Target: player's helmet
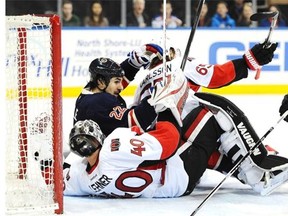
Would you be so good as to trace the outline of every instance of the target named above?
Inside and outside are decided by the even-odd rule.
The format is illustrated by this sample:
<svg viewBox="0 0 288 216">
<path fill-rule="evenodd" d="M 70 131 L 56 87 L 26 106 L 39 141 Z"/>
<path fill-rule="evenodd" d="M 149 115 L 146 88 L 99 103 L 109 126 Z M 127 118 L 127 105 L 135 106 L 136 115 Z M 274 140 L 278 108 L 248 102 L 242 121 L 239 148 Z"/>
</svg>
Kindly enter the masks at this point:
<svg viewBox="0 0 288 216">
<path fill-rule="evenodd" d="M 102 132 L 98 124 L 95 122 L 91 120 L 83 120 L 85 121 L 80 121 L 76 122 L 74 126 L 71 130 L 69 137 L 69 144 L 72 151 L 82 157 L 87 157 L 91 155 L 98 149 L 102 146 L 105 137 Z"/>
<path fill-rule="evenodd" d="M 119 64 L 109 58 L 96 58 L 91 62 L 89 67 L 90 77 L 90 82 L 97 84 L 97 81 L 99 78 L 104 79 L 104 80 L 107 86 L 108 85 L 112 77 L 122 77 L 124 76 L 124 72 Z"/>
</svg>

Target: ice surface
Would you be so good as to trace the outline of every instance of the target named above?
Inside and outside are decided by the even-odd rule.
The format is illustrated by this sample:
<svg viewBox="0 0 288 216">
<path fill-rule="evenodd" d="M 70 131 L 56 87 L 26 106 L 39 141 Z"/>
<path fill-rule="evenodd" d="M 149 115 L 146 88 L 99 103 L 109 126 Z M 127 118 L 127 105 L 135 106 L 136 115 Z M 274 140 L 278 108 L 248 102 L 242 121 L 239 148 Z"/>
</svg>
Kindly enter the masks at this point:
<svg viewBox="0 0 288 216">
<path fill-rule="evenodd" d="M 158 216 L 163 215 L 168 216 L 190 216 L 197 206 L 204 200 L 207 195 L 213 188 L 217 184 L 222 180 L 223 176 L 219 176 L 214 173 L 206 174 L 204 179 L 211 183 L 200 185 L 191 195 L 177 198 L 149 199 L 145 198 L 131 199 L 106 199 L 78 197 L 64 197 L 64 207 L 66 215 L 89 216 L 93 215 L 122 216 Z M 282 186 L 269 196 L 263 197 L 256 194 L 249 188 L 245 187 L 233 179 L 229 179 L 222 186 L 201 208 L 196 215 L 203 216 L 245 216 L 249 215 L 254 216 L 288 216 L 288 184 Z"/>
</svg>

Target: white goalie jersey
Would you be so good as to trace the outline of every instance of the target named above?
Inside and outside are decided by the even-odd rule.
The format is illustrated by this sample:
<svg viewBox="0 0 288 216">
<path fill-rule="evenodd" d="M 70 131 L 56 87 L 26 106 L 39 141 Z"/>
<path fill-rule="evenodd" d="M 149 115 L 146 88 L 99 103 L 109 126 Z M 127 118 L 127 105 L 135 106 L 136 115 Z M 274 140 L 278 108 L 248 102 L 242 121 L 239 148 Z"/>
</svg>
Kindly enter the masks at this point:
<svg viewBox="0 0 288 216">
<path fill-rule="evenodd" d="M 193 98 L 194 93 L 200 90 L 201 87 L 212 88 L 217 88 L 228 85 L 233 82 L 234 82 L 238 72 L 236 72 L 237 69 L 232 61 L 228 61 L 223 64 L 217 64 L 213 65 L 209 64 L 204 64 L 200 61 L 196 59 L 188 58 L 186 64 L 184 71 L 184 75 L 188 80 L 188 84 L 190 88 L 189 94 L 185 104 L 184 109 L 182 113 L 182 118 L 186 116 L 190 111 L 199 105 L 199 102 Z M 163 66 L 162 64 L 150 70 L 149 72 L 139 84 L 134 97 L 134 100 L 131 106 L 137 106 L 141 100 L 150 94 L 148 89 L 153 86 L 158 82 L 163 79 Z M 166 76 L 172 73 L 183 73 L 180 68 L 182 59 L 180 57 L 176 57 L 176 58 L 170 61 L 166 62 L 166 67 L 167 69 Z M 243 67 L 239 67 L 239 71 L 240 69 Z"/>
<path fill-rule="evenodd" d="M 188 185 L 188 176 L 184 169 L 183 162 L 178 155 L 174 153 L 178 145 L 179 133 L 169 122 L 158 122 L 156 125 L 156 130 L 141 134 L 139 127 L 127 128 L 117 128 L 106 138 L 100 151 L 99 159 L 93 167 L 87 166 L 87 159 L 78 157 L 75 161 L 75 154 L 73 160 L 68 158 L 64 161 L 70 165 L 70 168 L 64 169 L 64 180 L 65 186 L 64 191 L 64 195 L 91 195 L 110 198 L 113 197 L 125 198 L 142 197 L 175 197 L 183 195 Z"/>
</svg>

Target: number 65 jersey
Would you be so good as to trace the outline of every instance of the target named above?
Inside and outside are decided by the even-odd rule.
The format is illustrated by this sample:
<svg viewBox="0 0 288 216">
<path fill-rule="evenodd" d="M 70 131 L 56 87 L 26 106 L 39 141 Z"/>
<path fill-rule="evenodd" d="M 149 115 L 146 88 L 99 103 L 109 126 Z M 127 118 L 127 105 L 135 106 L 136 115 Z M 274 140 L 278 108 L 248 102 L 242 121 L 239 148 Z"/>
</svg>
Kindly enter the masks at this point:
<svg viewBox="0 0 288 216">
<path fill-rule="evenodd" d="M 145 133 L 141 133 L 139 127 L 127 128 L 117 128 L 106 138 L 100 151 L 98 160 L 94 166 L 90 167 L 86 159 L 80 157 L 71 162 L 65 161 L 70 164 L 70 168 L 64 169 L 64 195 L 91 195 L 110 198 L 115 197 L 122 198 L 145 197 L 175 197 L 183 195 L 187 188 L 188 182 L 188 176 L 185 172 L 183 162 L 176 152 L 180 136 L 178 131 L 173 124 L 167 121 L 155 123 L 156 129 Z"/>
</svg>

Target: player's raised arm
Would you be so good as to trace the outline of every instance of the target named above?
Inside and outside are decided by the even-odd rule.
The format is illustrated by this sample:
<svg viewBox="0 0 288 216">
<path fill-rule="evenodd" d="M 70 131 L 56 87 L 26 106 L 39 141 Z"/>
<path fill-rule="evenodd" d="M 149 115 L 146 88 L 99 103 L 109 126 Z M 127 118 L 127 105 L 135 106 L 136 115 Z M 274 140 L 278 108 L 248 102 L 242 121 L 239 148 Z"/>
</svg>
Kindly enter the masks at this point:
<svg viewBox="0 0 288 216">
<path fill-rule="evenodd" d="M 144 69 L 148 69 L 150 66 L 152 61 L 155 57 L 162 58 L 163 52 L 162 48 L 159 46 L 155 44 L 149 43 L 150 44 L 145 44 L 135 49 L 128 53 L 127 58 L 121 64 L 122 69 L 125 71 L 125 75 L 122 83 L 124 88 L 126 88 L 132 80 L 134 80 L 135 76 L 139 70 L 143 67 Z"/>
<path fill-rule="evenodd" d="M 248 77 L 248 70 L 252 70 L 254 71 L 259 70 L 262 66 L 267 64 L 271 62 L 274 56 L 274 52 L 277 46 L 277 43 L 273 43 L 269 48 L 264 48 L 262 44 L 256 44 L 249 50 L 244 54 L 242 58 L 232 60 L 226 62 L 222 64 L 216 64 L 212 65 L 208 64 L 204 64 L 193 59 L 188 60 L 184 71 L 185 75 L 190 81 L 191 85 L 198 86 L 203 86 L 209 88 L 218 88 L 229 85 L 234 82 Z"/>
</svg>

